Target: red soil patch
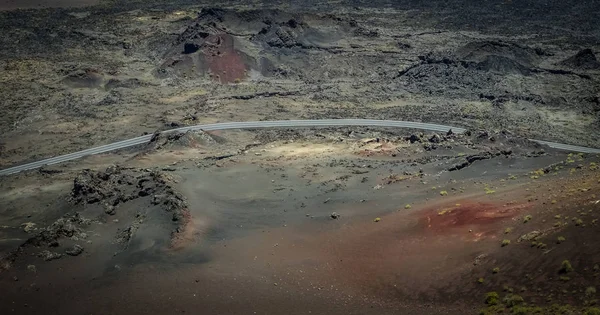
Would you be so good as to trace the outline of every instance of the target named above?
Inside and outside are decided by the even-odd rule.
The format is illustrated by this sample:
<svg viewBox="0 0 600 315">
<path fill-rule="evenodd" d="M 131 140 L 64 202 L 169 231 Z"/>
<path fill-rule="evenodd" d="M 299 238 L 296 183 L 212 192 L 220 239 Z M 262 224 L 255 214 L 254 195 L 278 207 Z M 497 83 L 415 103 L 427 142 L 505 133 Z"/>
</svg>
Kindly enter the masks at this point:
<svg viewBox="0 0 600 315">
<path fill-rule="evenodd" d="M 457 203 L 449 205 L 442 205 L 426 209 L 418 213 L 421 226 L 427 231 L 438 233 L 450 232 L 456 229 L 460 229 L 465 230 L 465 228 L 476 226 L 480 232 L 481 229 L 507 218 L 513 217 L 522 211 L 531 207 L 531 204 L 513 204 L 499 205 L 487 203 L 462 200 Z M 486 232 L 490 232 L 488 228 Z"/>
<path fill-rule="evenodd" d="M 209 68 L 212 73 L 213 78 L 222 83 L 230 83 L 243 80 L 246 76 L 247 69 L 240 55 L 240 52 L 235 49 L 233 37 L 227 34 L 218 34 L 216 35 L 211 35 L 207 37 L 202 51 Z"/>
<path fill-rule="evenodd" d="M 319 292 L 343 299 L 398 308 L 401 303 L 420 298 L 432 299 L 441 294 L 453 294 L 462 289 L 451 287 L 462 277 L 469 274 L 475 258 L 491 248 L 499 247 L 497 236 L 503 229 L 506 219 L 516 216 L 530 205 L 505 205 L 462 200 L 460 206 L 443 204 L 414 212 L 402 211 L 385 216 L 377 223 L 365 219 L 347 221 L 343 219 L 333 224 L 338 228 L 306 232 L 311 229 L 308 225 L 292 232 L 288 228 L 275 230 L 262 234 L 257 238 L 251 238 L 228 244 L 224 251 L 231 253 L 233 246 L 236 257 L 226 256 L 229 261 L 255 261 L 262 266 L 268 266 L 267 274 L 276 278 L 275 282 L 311 289 L 318 288 Z M 438 210 L 448 211 L 443 215 L 438 215 Z"/>
</svg>

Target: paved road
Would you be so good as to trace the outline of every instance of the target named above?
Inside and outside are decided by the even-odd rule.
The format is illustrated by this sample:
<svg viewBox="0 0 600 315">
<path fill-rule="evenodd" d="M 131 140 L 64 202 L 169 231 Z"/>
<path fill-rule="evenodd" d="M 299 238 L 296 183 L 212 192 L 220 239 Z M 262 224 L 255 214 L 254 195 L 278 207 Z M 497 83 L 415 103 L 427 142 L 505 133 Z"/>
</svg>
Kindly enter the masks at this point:
<svg viewBox="0 0 600 315">
<path fill-rule="evenodd" d="M 454 133 L 461 133 L 466 130 L 462 128 L 442 125 L 424 123 L 400 121 L 361 119 L 325 119 L 321 120 L 291 120 L 269 121 L 235 122 L 200 125 L 185 127 L 164 131 L 164 133 L 180 132 L 184 132 L 192 130 L 203 130 L 208 131 L 215 130 L 238 129 L 250 129 L 284 127 L 323 127 L 346 126 L 364 126 L 418 129 L 441 132 L 446 132 L 451 129 Z M 7 175 L 38 168 L 43 166 L 56 164 L 80 158 L 85 156 L 103 153 L 147 143 L 152 138 L 152 134 L 138 137 L 105 145 L 43 160 L 0 170 L 0 175 Z M 554 148 L 579 152 L 594 153 L 600 153 L 600 150 L 596 149 L 573 146 L 568 145 L 537 140 L 532 140 L 549 146 Z"/>
</svg>

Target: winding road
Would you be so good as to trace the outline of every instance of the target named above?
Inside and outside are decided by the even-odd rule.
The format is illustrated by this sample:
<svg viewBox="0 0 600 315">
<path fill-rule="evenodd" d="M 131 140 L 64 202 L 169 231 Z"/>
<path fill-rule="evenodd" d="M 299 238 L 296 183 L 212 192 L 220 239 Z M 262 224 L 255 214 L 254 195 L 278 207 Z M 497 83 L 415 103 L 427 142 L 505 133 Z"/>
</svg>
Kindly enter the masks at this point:
<svg viewBox="0 0 600 315">
<path fill-rule="evenodd" d="M 454 133 L 463 133 L 465 129 L 458 127 L 416 122 L 385 120 L 359 119 L 325 119 L 321 120 L 295 120 L 261 121 L 218 123 L 184 127 L 163 131 L 163 133 L 184 132 L 192 130 L 202 130 L 207 131 L 216 130 L 239 129 L 278 128 L 279 127 L 327 127 L 360 126 L 419 129 L 429 131 L 446 132 L 451 129 Z M 55 157 L 8 168 L 0 171 L 0 175 L 8 175 L 28 170 L 39 168 L 43 166 L 56 164 L 76 159 L 90 155 L 98 154 L 134 146 L 146 143 L 150 141 L 153 135 L 151 134 L 109 144 Z M 600 149 L 589 148 L 531 139 L 529 140 L 558 149 L 578 152 L 591 153 L 600 153 Z"/>
</svg>

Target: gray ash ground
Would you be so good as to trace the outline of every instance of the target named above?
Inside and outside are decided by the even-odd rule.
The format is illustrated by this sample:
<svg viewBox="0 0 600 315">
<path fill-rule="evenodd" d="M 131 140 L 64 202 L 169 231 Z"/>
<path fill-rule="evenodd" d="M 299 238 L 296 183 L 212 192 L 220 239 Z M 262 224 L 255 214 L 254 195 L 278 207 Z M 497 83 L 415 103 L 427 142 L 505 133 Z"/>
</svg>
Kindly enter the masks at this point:
<svg viewBox="0 0 600 315">
<path fill-rule="evenodd" d="M 2 221 L 11 224 L 2 231 L 4 240 L 19 237 L 26 231 L 25 240 L 15 248 L 6 244 L 2 250 L 2 286 L 14 312 L 76 311 L 91 308 L 114 313 L 168 312 L 165 307 L 147 300 L 155 292 L 173 293 L 179 311 L 192 310 L 199 303 L 210 306 L 206 313 L 243 313 L 249 308 L 270 313 L 278 309 L 292 308 L 291 313 L 311 312 L 385 314 L 405 311 L 421 314 L 470 313 L 479 303 L 482 288 L 472 285 L 469 274 L 484 272 L 491 260 L 479 258 L 478 268 L 471 263 L 479 255 L 500 255 L 494 230 L 500 232 L 534 204 L 512 190 L 527 183 L 532 169 L 542 176 L 564 176 L 568 157 L 506 132 L 471 131 L 464 134 L 413 133 L 365 128 L 322 129 L 270 130 L 213 135 L 201 132 L 157 137 L 142 150 L 132 150 L 121 165 L 82 170 L 75 164 L 15 175 L 13 184 L 3 183 Z M 431 264 L 422 264 L 422 268 L 406 268 L 407 262 L 429 255 L 427 259 L 454 271 L 438 275 L 446 280 L 433 282 L 427 275 Z M 459 214 L 435 218 L 436 231 L 422 230 L 423 215 L 449 207 Z M 31 212 L 18 211 L 34 193 L 40 202 L 49 205 Z M 39 186 L 38 180 L 46 183 L 67 181 L 46 193 L 17 187 Z M 93 302 L 64 303 L 83 293 L 104 297 Z M 126 293 L 128 303 L 147 303 L 135 310 L 123 306 L 116 296 Z M 397 243 L 407 260 L 398 261 L 398 248 L 387 248 Z M 226 293 L 233 297 L 233 305 L 218 298 Z M 507 170 L 519 177 L 506 184 Z M 407 279 L 412 289 L 396 282 L 398 277 Z M 512 261 L 506 261 L 503 268 L 517 270 Z M 593 160 L 576 157 L 579 165 Z M 57 287 L 64 297 L 52 298 Z M 456 261 L 443 258 L 450 250 Z M 499 191 L 500 196 L 486 194 L 491 189 Z M 464 284 L 460 288 L 448 285 L 457 281 Z M 133 295 L 128 286 L 141 287 Z M 442 191 L 451 196 L 446 203 Z M 438 246 L 449 241 L 446 250 Z M 378 262 L 357 259 L 364 256 Z M 404 268 L 390 268 L 392 263 Z"/>
<path fill-rule="evenodd" d="M 600 119 L 600 9 L 598 1 L 431 1 L 314 2 L 253 4 L 238 1 L 210 2 L 186 1 L 103 2 L 95 7 L 0 11 L 0 85 L 0 167 L 5 167 L 146 134 L 156 135 L 146 145 L 0 178 L 0 311 L 26 314 L 69 313 L 144 314 L 203 313 L 210 314 L 282 313 L 291 314 L 459 314 L 507 312 L 546 312 L 581 313 L 593 308 L 597 295 L 587 289 L 597 284 L 600 241 L 597 236 L 598 157 L 560 153 L 526 140 L 530 138 L 599 147 Z M 440 123 L 469 129 L 466 134 L 438 133 L 382 128 L 330 128 L 197 132 L 161 134 L 164 130 L 189 125 L 233 121 L 324 118 L 369 118 Z M 495 291 L 508 302 L 486 306 L 484 294 Z M 567 258 L 575 271 L 560 275 L 560 263 Z M 501 248 L 504 238 L 512 243 Z"/>
</svg>

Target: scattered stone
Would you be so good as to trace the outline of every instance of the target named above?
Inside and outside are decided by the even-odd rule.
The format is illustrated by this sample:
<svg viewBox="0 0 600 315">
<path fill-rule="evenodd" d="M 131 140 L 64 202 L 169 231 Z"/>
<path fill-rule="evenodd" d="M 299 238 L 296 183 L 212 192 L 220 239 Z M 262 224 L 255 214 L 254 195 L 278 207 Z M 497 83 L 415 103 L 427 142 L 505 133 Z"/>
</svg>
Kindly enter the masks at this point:
<svg viewBox="0 0 600 315">
<path fill-rule="evenodd" d="M 50 261 L 54 260 L 59 259 L 62 257 L 62 254 L 54 252 L 48 251 L 49 250 L 45 250 L 38 254 L 38 256 L 43 258 L 46 261 Z"/>
<path fill-rule="evenodd" d="M 104 211 L 106 214 L 110 215 L 114 215 L 116 214 L 115 207 L 111 205 L 107 205 Z"/>
<path fill-rule="evenodd" d="M 27 222 L 20 225 L 23 227 L 24 232 L 28 233 L 32 232 L 38 228 L 35 228 L 36 224 L 32 222 Z"/>
<path fill-rule="evenodd" d="M 66 254 L 72 256 L 77 256 L 84 252 L 83 251 L 85 250 L 79 245 L 74 245 L 73 247 L 65 251 Z"/>
<path fill-rule="evenodd" d="M 409 143 L 421 142 L 421 138 L 418 136 L 414 134 L 406 138 L 404 139 L 411 142 Z"/>
<path fill-rule="evenodd" d="M 365 144 L 375 142 L 379 142 L 379 138 L 366 138 L 368 139 L 363 139 L 362 142 L 363 143 Z"/>
<path fill-rule="evenodd" d="M 333 219 L 337 219 L 341 216 L 336 212 L 334 212 L 329 216 Z"/>
<path fill-rule="evenodd" d="M 488 255 L 486 254 L 481 254 L 477 256 L 474 261 L 473 265 L 479 265 L 483 260 L 487 258 Z"/>
<path fill-rule="evenodd" d="M 442 139 L 439 135 L 434 133 L 429 139 L 429 142 L 434 143 L 439 143 L 443 140 Z"/>
</svg>

